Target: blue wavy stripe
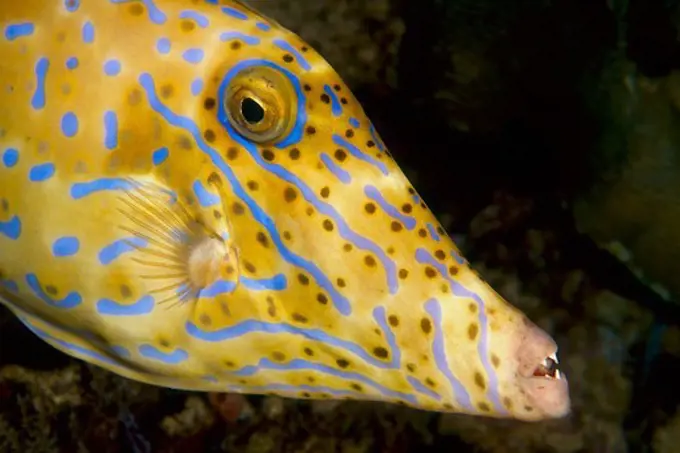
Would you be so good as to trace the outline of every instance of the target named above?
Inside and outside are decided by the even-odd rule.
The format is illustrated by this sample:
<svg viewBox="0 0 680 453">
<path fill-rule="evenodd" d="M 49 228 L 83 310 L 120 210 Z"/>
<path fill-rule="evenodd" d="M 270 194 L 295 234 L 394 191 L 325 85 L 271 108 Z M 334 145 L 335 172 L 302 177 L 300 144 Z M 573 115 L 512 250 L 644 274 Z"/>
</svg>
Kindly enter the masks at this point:
<svg viewBox="0 0 680 453">
<path fill-rule="evenodd" d="M 28 274 L 26 277 L 26 281 L 28 285 L 37 297 L 47 304 L 53 307 L 63 309 L 71 309 L 76 307 L 82 303 L 82 298 L 80 294 L 76 292 L 71 292 L 61 299 L 54 299 L 44 292 L 38 279 L 35 274 Z"/>
<path fill-rule="evenodd" d="M 426 263 L 436 268 L 440 274 L 449 284 L 453 295 L 460 297 L 465 297 L 474 300 L 478 306 L 478 319 L 480 327 L 480 338 L 478 344 L 478 354 L 488 377 L 489 382 L 487 394 L 489 398 L 496 407 L 497 411 L 501 413 L 506 413 L 506 409 L 500 400 L 498 381 L 496 374 L 489 360 L 488 339 L 488 321 L 484 301 L 479 295 L 464 287 L 461 283 L 454 280 L 449 276 L 445 265 L 439 262 L 425 249 L 419 248 L 416 252 L 416 258 L 419 263 Z"/>
<path fill-rule="evenodd" d="M 417 379 L 412 376 L 408 376 L 407 379 L 411 386 L 418 392 L 438 401 L 441 401 L 441 396 L 423 384 Z"/>
<path fill-rule="evenodd" d="M 335 144 L 347 150 L 350 154 L 358 159 L 370 164 L 378 169 L 385 176 L 389 175 L 389 171 L 387 167 L 383 162 L 379 161 L 373 157 L 368 154 L 363 152 L 357 147 L 339 135 L 337 134 L 333 134 L 332 139 Z"/>
<path fill-rule="evenodd" d="M 253 376 L 257 374 L 262 370 L 293 371 L 299 371 L 310 370 L 347 380 L 360 382 L 368 386 L 373 388 L 389 399 L 394 400 L 403 400 L 415 405 L 418 402 L 414 395 L 404 393 L 392 390 L 384 386 L 362 374 L 356 372 L 344 371 L 325 365 L 308 361 L 303 359 L 294 359 L 286 363 L 276 363 L 266 358 L 260 360 L 258 365 L 248 365 L 233 373 L 238 376 Z"/>
<path fill-rule="evenodd" d="M 351 177 L 350 173 L 345 170 L 339 165 L 326 153 L 321 153 L 321 160 L 330 171 L 344 184 L 349 184 L 351 181 Z"/>
<path fill-rule="evenodd" d="M 425 311 L 433 318 L 434 324 L 434 338 L 432 348 L 436 364 L 441 373 L 447 378 L 452 388 L 454 397 L 462 407 L 470 411 L 474 410 L 470 397 L 465 387 L 453 374 L 449 366 L 445 348 L 442 321 L 441 308 L 437 299 L 430 299 L 425 304 Z"/>
<path fill-rule="evenodd" d="M 376 358 L 354 342 L 333 336 L 321 329 L 311 328 L 302 328 L 286 323 L 274 323 L 252 320 L 246 320 L 232 326 L 212 331 L 207 331 L 188 321 L 185 326 L 187 333 L 197 339 L 209 342 L 220 342 L 244 336 L 251 333 L 284 334 L 298 335 L 317 342 L 352 353 L 374 366 L 384 369 L 392 369 L 399 368 L 400 355 L 397 348 L 393 346 L 393 356 L 391 362 L 385 362 Z M 385 331 L 386 335 L 390 331 Z"/>
<path fill-rule="evenodd" d="M 371 199 L 377 202 L 381 209 L 391 217 L 401 221 L 408 230 L 412 230 L 416 225 L 416 220 L 412 217 L 403 214 L 394 206 L 390 204 L 387 201 L 376 187 L 368 184 L 364 189 L 365 195 Z"/>
</svg>

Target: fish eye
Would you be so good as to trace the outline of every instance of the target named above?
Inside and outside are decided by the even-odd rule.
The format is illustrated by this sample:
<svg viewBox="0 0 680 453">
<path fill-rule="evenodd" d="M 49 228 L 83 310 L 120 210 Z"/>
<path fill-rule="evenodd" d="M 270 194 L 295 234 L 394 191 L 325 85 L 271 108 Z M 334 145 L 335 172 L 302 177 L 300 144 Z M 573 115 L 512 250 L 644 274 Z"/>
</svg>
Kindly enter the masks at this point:
<svg viewBox="0 0 680 453">
<path fill-rule="evenodd" d="M 290 81 L 281 71 L 265 66 L 248 67 L 236 74 L 229 83 L 225 92 L 225 110 L 229 122 L 238 134 L 251 141 L 260 144 L 270 144 L 278 142 L 285 138 L 294 126 L 297 114 L 297 101 L 295 91 Z"/>
</svg>

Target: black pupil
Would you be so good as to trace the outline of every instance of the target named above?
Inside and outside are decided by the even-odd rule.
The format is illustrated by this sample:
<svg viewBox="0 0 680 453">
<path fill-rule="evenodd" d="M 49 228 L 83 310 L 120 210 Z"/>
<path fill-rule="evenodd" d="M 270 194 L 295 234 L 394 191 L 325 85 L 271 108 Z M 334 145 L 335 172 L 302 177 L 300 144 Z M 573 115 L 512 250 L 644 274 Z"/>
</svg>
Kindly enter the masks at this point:
<svg viewBox="0 0 680 453">
<path fill-rule="evenodd" d="M 244 98 L 241 104 L 241 113 L 243 117 L 248 123 L 252 124 L 256 124 L 263 120 L 265 115 L 264 110 L 261 105 L 251 98 Z"/>
</svg>

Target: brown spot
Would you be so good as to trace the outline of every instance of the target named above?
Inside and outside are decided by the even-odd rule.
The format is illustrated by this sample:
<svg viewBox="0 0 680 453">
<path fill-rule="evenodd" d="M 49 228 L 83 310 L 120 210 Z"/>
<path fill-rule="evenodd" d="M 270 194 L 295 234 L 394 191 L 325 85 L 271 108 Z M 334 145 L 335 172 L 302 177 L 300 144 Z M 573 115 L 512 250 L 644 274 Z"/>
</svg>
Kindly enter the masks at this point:
<svg viewBox="0 0 680 453">
<path fill-rule="evenodd" d="M 309 84 L 304 84 L 303 89 L 308 92 L 311 91 L 312 88 L 311 87 Z"/>
<path fill-rule="evenodd" d="M 449 403 L 444 403 L 443 406 L 444 409 L 451 410 L 453 409 L 453 406 Z"/>
<path fill-rule="evenodd" d="M 348 252 L 352 251 L 353 247 L 352 244 L 347 243 L 343 245 L 343 250 L 347 252 Z"/>
<path fill-rule="evenodd" d="M 337 84 L 335 84 L 334 83 L 333 88 L 335 91 L 340 92 L 341 90 L 341 86 Z"/>
<path fill-rule="evenodd" d="M 304 285 L 308 285 L 309 283 L 309 278 L 304 274 L 298 274 L 298 280 L 300 284 Z"/>
<path fill-rule="evenodd" d="M 376 265 L 376 261 L 374 257 L 370 255 L 366 255 L 364 258 L 364 261 L 366 265 L 370 267 L 374 267 Z"/>
<path fill-rule="evenodd" d="M 129 13 L 134 16 L 139 16 L 143 14 L 144 12 L 144 7 L 139 3 L 133 3 L 128 9 Z M 68 0 L 67 2 L 71 7 L 75 6 L 76 2 L 76 0 Z"/>
<path fill-rule="evenodd" d="M 337 285 L 342 288 L 346 286 L 346 283 L 344 279 L 340 278 L 339 277 L 336 281 Z"/>
<path fill-rule="evenodd" d="M 343 358 L 336 360 L 337 365 L 341 368 L 346 368 L 349 366 L 349 362 L 345 359 L 341 359 Z"/>
<path fill-rule="evenodd" d="M 314 135 L 316 132 L 316 130 L 314 126 L 308 126 L 306 129 L 306 133 L 309 135 Z"/>
<path fill-rule="evenodd" d="M 348 102 L 346 98 L 342 97 L 340 100 L 341 104 L 346 105 Z"/>
<path fill-rule="evenodd" d="M 427 232 L 424 228 L 420 228 L 418 231 L 418 233 L 419 237 L 423 238 L 427 237 Z"/>
<path fill-rule="evenodd" d="M 278 351 L 274 351 L 272 354 L 272 358 L 277 361 L 284 361 L 285 359 L 285 355 L 282 353 Z"/>
<path fill-rule="evenodd" d="M 483 412 L 489 412 L 491 411 L 490 407 L 487 403 L 483 402 L 480 402 L 478 405 L 479 410 Z"/>
<path fill-rule="evenodd" d="M 506 408 L 510 410 L 512 409 L 513 405 L 512 400 L 508 397 L 504 397 L 503 399 L 503 403 Z"/>
<path fill-rule="evenodd" d="M 182 20 L 180 26 L 182 31 L 187 32 L 193 31 L 195 29 L 195 25 L 193 21 L 186 20 Z"/>
<path fill-rule="evenodd" d="M 216 137 L 215 132 L 210 129 L 206 129 L 204 133 L 204 138 L 207 142 L 211 143 L 215 141 Z"/>
<path fill-rule="evenodd" d="M 468 336 L 471 341 L 475 341 L 479 329 L 477 324 L 475 323 L 471 323 L 468 327 Z"/>
<path fill-rule="evenodd" d="M 328 198 L 328 197 L 330 193 L 330 189 L 327 187 L 323 187 L 320 192 L 320 195 L 324 198 Z"/>
<path fill-rule="evenodd" d="M 224 362 L 224 366 L 228 368 L 234 368 L 236 367 L 235 363 L 229 360 L 225 360 Z"/>
<path fill-rule="evenodd" d="M 226 156 L 228 160 L 235 160 L 238 156 L 239 152 L 238 148 L 237 148 L 232 147 L 227 150 Z"/>
<path fill-rule="evenodd" d="M 308 356 L 314 356 L 314 351 L 307 347 L 303 349 L 303 352 Z"/>
<path fill-rule="evenodd" d="M 386 359 L 389 355 L 388 350 L 383 347 L 377 347 L 373 349 L 373 353 L 376 357 L 384 359 Z"/>
<path fill-rule="evenodd" d="M 259 184 L 255 181 L 252 180 L 247 182 L 247 186 L 251 191 L 255 191 L 258 190 Z"/>
<path fill-rule="evenodd" d="M 268 248 L 269 244 L 267 235 L 263 232 L 258 232 L 256 236 L 256 239 L 263 247 Z"/>
<path fill-rule="evenodd" d="M 345 137 L 348 138 L 352 138 L 354 135 L 354 131 L 350 129 L 347 129 L 345 132 Z"/>
<path fill-rule="evenodd" d="M 432 330 L 432 326 L 431 321 L 427 318 L 422 318 L 420 323 L 421 329 L 425 334 L 429 334 Z"/>
<path fill-rule="evenodd" d="M 362 393 L 363 389 L 359 384 L 353 383 L 349 386 L 354 390 Z"/>
<path fill-rule="evenodd" d="M 406 365 L 407 370 L 412 373 L 414 373 L 416 369 L 416 365 L 411 363 L 410 363 Z"/>
<path fill-rule="evenodd" d="M 242 46 L 240 42 L 238 41 L 232 41 L 230 44 L 230 48 L 233 50 L 239 50 L 241 47 Z"/>
<path fill-rule="evenodd" d="M 329 219 L 325 219 L 322 224 L 323 224 L 323 228 L 327 231 L 332 231 L 334 228 L 333 224 Z"/>
<path fill-rule="evenodd" d="M 399 325 L 399 320 L 397 316 L 395 315 L 390 315 L 388 318 L 388 320 L 389 324 L 393 327 L 398 327 Z"/>
<path fill-rule="evenodd" d="M 476 304 L 472 303 L 471 302 L 468 306 L 469 311 L 474 314 L 477 310 L 477 308 Z"/>
<path fill-rule="evenodd" d="M 433 268 L 429 266 L 428 265 L 425 269 L 425 275 L 429 278 L 434 278 L 436 275 L 436 270 Z"/>
<path fill-rule="evenodd" d="M 394 232 L 398 232 L 402 231 L 403 227 L 403 225 L 398 221 L 392 221 L 391 224 L 391 230 Z"/>
<path fill-rule="evenodd" d="M 387 253 L 388 255 L 392 255 L 396 252 L 395 251 L 394 247 L 391 246 L 387 248 Z"/>
<path fill-rule="evenodd" d="M 370 148 L 375 146 L 375 142 L 371 140 L 368 140 L 366 144 L 368 148 L 369 147 Z"/>
<path fill-rule="evenodd" d="M 204 108 L 207 110 L 211 110 L 215 107 L 216 103 L 216 101 L 214 98 L 210 97 L 204 100 Z"/>
<path fill-rule="evenodd" d="M 289 152 L 289 156 L 292 160 L 296 160 L 299 159 L 300 155 L 300 150 L 297 148 L 292 148 Z"/>
<path fill-rule="evenodd" d="M 291 187 L 287 187 L 284 191 L 284 200 L 287 202 L 293 202 L 297 197 L 297 193 L 295 189 Z"/>
<path fill-rule="evenodd" d="M 370 202 L 364 205 L 364 208 L 367 213 L 372 214 L 376 211 L 376 207 L 374 203 Z"/>
<path fill-rule="evenodd" d="M 474 377 L 475 384 L 481 389 L 484 390 L 486 389 L 486 386 L 483 375 L 479 372 L 475 372 Z"/>
<path fill-rule="evenodd" d="M 52 285 L 46 285 L 45 287 L 45 291 L 49 294 L 53 296 L 57 295 L 58 293 L 58 291 L 56 287 Z"/>
<path fill-rule="evenodd" d="M 315 378 L 313 376 L 309 376 L 308 375 L 307 380 L 309 383 L 313 383 L 315 382 Z"/>
<path fill-rule="evenodd" d="M 334 154 L 335 158 L 339 161 L 342 162 L 346 160 L 347 154 L 344 150 L 340 149 L 337 149 Z"/>
<path fill-rule="evenodd" d="M 401 209 L 403 210 L 401 211 L 407 214 L 412 212 L 412 205 L 408 203 L 407 203 L 403 205 Z"/>
<path fill-rule="evenodd" d="M 320 97 L 321 101 L 326 104 L 329 104 L 330 102 L 330 98 L 327 93 L 323 93 Z"/>
<path fill-rule="evenodd" d="M 454 276 L 458 274 L 458 268 L 455 266 L 450 266 L 448 269 L 449 274 L 452 276 Z"/>
<path fill-rule="evenodd" d="M 533 411 L 533 407 L 526 405 L 525 404 L 524 409 L 527 412 L 531 412 Z"/>
<path fill-rule="evenodd" d="M 311 207 L 307 207 L 305 212 L 308 216 L 312 216 L 314 212 L 313 208 L 310 206 Z"/>
<path fill-rule="evenodd" d="M 210 326 L 212 321 L 211 322 L 211 317 L 207 314 L 204 313 L 199 316 L 199 321 L 202 325 L 206 326 Z"/>
<path fill-rule="evenodd" d="M 271 317 L 275 317 L 276 315 L 276 305 L 275 307 L 274 302 L 271 298 L 267 298 L 268 309 L 268 313 Z"/>
<path fill-rule="evenodd" d="M 292 55 L 288 54 L 284 54 L 282 58 L 284 62 L 289 63 L 293 62 L 294 61 L 294 57 Z"/>
<path fill-rule="evenodd" d="M 168 84 L 163 86 L 162 86 L 160 90 L 161 96 L 164 100 L 169 98 L 173 95 L 174 91 L 174 87 L 172 85 Z"/>
<path fill-rule="evenodd" d="M 247 261 L 244 261 L 244 268 L 249 272 L 254 274 L 256 271 L 256 270 L 255 266 L 251 263 Z"/>
<path fill-rule="evenodd" d="M 328 299 L 326 295 L 322 293 L 318 293 L 316 298 L 318 302 L 324 305 L 325 305 L 328 303 Z"/>
<path fill-rule="evenodd" d="M 269 162 L 273 161 L 275 158 L 274 152 L 269 149 L 264 149 L 262 152 L 262 158 Z"/>
<path fill-rule="evenodd" d="M 245 208 L 242 204 L 238 202 L 234 202 L 232 205 L 232 212 L 236 215 L 241 215 L 245 212 Z"/>
<path fill-rule="evenodd" d="M 291 233 L 288 231 L 284 231 L 283 234 L 284 239 L 289 240 L 293 239 L 292 238 Z"/>
<path fill-rule="evenodd" d="M 498 356 L 494 354 L 491 354 L 491 361 L 494 368 L 498 368 L 500 364 L 500 360 Z"/>
<path fill-rule="evenodd" d="M 301 323 L 307 323 L 308 319 L 303 315 L 298 313 L 293 313 L 292 317 L 294 321 Z"/>
<path fill-rule="evenodd" d="M 406 269 L 400 269 L 398 273 L 399 278 L 402 279 L 403 279 L 407 278 L 408 274 L 408 270 Z"/>
<path fill-rule="evenodd" d="M 426 378 L 425 383 L 429 386 L 434 388 L 436 385 L 436 383 L 430 378 Z"/>
<path fill-rule="evenodd" d="M 445 252 L 443 250 L 439 249 L 435 251 L 434 256 L 438 259 L 442 261 L 445 260 L 446 256 Z"/>
<path fill-rule="evenodd" d="M 123 285 L 120 286 L 120 292 L 122 297 L 124 298 L 128 298 L 132 296 L 132 292 L 129 286 L 123 284 Z"/>
<path fill-rule="evenodd" d="M 306 398 L 310 398 L 311 396 L 312 395 L 308 392 L 303 392 L 301 393 L 302 397 Z"/>
<path fill-rule="evenodd" d="M 140 103 L 142 99 L 142 96 L 141 91 L 135 88 L 129 93 L 128 98 L 128 104 L 132 105 L 136 105 Z"/>
</svg>

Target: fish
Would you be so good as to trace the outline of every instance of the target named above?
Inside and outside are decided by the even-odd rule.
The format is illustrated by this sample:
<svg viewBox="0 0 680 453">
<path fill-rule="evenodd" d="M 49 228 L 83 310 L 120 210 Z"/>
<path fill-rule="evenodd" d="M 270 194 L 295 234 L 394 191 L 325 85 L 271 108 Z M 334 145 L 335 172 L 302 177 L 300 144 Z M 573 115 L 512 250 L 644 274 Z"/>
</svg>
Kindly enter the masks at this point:
<svg viewBox="0 0 680 453">
<path fill-rule="evenodd" d="M 186 391 L 276 395 L 295 399 L 377 401 L 428 411 L 533 421 L 565 417 L 571 413 L 568 381 L 558 368 L 557 345 L 553 338 L 491 288 L 471 266 L 398 165 L 360 103 L 330 64 L 298 35 L 241 2 L 184 0 L 27 0 L 0 5 L 0 249 L 0 300 L 30 331 L 61 352 L 134 381 Z"/>
</svg>

